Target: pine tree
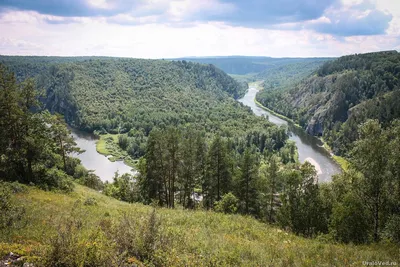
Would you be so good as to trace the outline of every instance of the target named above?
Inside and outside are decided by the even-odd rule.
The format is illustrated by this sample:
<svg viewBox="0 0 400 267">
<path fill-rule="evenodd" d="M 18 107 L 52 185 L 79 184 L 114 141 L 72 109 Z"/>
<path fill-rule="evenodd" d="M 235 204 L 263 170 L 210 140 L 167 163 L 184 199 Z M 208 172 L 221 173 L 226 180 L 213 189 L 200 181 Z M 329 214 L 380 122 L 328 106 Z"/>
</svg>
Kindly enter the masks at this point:
<svg viewBox="0 0 400 267">
<path fill-rule="evenodd" d="M 207 177 L 205 187 L 206 207 L 212 207 L 214 202 L 220 200 L 223 195 L 231 190 L 232 177 L 231 172 L 231 161 L 226 141 L 225 141 L 218 135 L 216 135 L 213 140 L 211 144 L 210 149 L 208 152 Z"/>
<path fill-rule="evenodd" d="M 261 179 L 259 189 L 260 193 L 263 197 L 262 200 L 264 203 L 265 209 L 265 213 L 268 221 L 272 223 L 276 220 L 276 216 L 275 211 L 277 207 L 277 196 L 281 189 L 279 173 L 279 158 L 275 156 L 271 156 L 260 168 L 260 173 Z"/>
<path fill-rule="evenodd" d="M 67 157 L 72 153 L 81 153 L 83 152 L 77 145 L 72 136 L 70 131 L 65 123 L 64 118 L 60 114 L 56 114 L 51 117 L 51 127 L 52 135 L 56 143 L 58 153 L 60 154 L 62 158 L 64 171 L 71 174 L 71 170 L 67 171 Z"/>
<path fill-rule="evenodd" d="M 258 214 L 258 194 L 257 190 L 258 176 L 258 161 L 257 156 L 255 150 L 250 148 L 246 148 L 243 154 L 241 162 L 241 174 L 239 183 L 239 187 L 237 191 L 239 192 L 239 197 L 240 201 L 244 203 L 244 208 L 243 212 L 246 214 L 251 214 L 255 215 Z"/>
</svg>

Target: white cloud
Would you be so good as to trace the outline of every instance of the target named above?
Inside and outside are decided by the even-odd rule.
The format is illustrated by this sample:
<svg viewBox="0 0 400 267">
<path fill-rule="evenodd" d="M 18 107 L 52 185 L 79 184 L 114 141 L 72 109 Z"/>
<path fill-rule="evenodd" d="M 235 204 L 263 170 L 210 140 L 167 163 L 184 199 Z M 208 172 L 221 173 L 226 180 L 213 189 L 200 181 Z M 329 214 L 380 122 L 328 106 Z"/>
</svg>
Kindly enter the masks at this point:
<svg viewBox="0 0 400 267">
<path fill-rule="evenodd" d="M 230 26 L 221 22 L 205 23 L 194 23 L 187 27 L 175 27 L 164 24 L 157 24 L 158 16 L 143 16 L 133 17 L 129 15 L 120 15 L 112 17 L 112 19 L 132 22 L 125 26 L 109 23 L 108 18 L 101 17 L 87 18 L 70 18 L 75 23 L 63 24 L 48 24 L 49 19 L 55 23 L 64 19 L 63 17 L 41 15 L 35 12 L 12 11 L 4 14 L 0 19 L 0 54 L 7 54 L 77 56 L 86 55 L 131 57 L 148 58 L 167 58 L 189 56 L 242 55 L 285 57 L 341 56 L 345 54 L 366 52 L 393 49 L 400 49 L 399 24 L 392 23 L 387 35 L 371 36 L 348 37 L 339 39 L 329 34 L 323 34 L 302 28 L 295 24 L 286 25 L 286 29 L 256 29 Z M 180 0 L 181 6 L 169 15 L 179 19 L 198 10 L 198 6 L 187 6 L 182 4 L 189 1 Z M 202 4 L 204 9 L 212 8 L 216 1 L 208 0 Z M 397 22 L 400 15 L 400 8 L 392 13 Z M 320 17 L 316 22 L 330 22 L 329 17 Z M 159 5 L 164 5 L 165 1 L 156 0 Z M 380 9 L 394 6 L 382 5 Z M 142 14 L 146 14 L 145 10 L 141 10 Z"/>
<path fill-rule="evenodd" d="M 400 36 L 400 1 L 396 0 L 378 0 L 380 1 L 376 1 L 376 8 L 379 10 L 389 13 L 393 15 L 393 18 L 391 22 L 387 31 L 388 35 L 395 35 Z"/>
</svg>

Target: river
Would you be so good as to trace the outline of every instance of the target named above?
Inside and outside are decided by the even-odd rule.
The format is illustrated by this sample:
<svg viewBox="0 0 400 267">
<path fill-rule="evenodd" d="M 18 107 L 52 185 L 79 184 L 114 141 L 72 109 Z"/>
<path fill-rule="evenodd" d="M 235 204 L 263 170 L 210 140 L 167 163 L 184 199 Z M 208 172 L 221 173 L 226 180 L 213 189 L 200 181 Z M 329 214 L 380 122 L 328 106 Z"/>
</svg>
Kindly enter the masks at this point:
<svg viewBox="0 0 400 267">
<path fill-rule="evenodd" d="M 308 134 L 303 130 L 298 128 L 284 120 L 259 107 L 255 102 L 255 96 L 258 91 L 255 86 L 250 86 L 248 91 L 244 97 L 238 101 L 251 108 L 257 116 L 267 115 L 269 120 L 273 123 L 279 126 L 284 125 L 288 126 L 289 139 L 295 141 L 298 151 L 300 163 L 304 163 L 306 160 L 315 166 L 319 177 L 319 182 L 330 182 L 332 175 L 342 172 L 340 168 L 334 161 L 326 150 L 322 146 L 322 142 L 317 138 Z"/>
<path fill-rule="evenodd" d="M 112 181 L 115 172 L 117 171 L 121 174 L 128 173 L 135 174 L 135 171 L 129 166 L 120 161 L 111 162 L 107 157 L 103 155 L 98 153 L 96 149 L 96 143 L 97 139 L 94 135 L 74 129 L 70 128 L 72 135 L 78 147 L 86 151 L 84 153 L 74 156 L 80 159 L 84 167 L 90 170 L 94 170 L 94 173 L 100 177 L 103 182 L 108 181 Z"/>
</svg>

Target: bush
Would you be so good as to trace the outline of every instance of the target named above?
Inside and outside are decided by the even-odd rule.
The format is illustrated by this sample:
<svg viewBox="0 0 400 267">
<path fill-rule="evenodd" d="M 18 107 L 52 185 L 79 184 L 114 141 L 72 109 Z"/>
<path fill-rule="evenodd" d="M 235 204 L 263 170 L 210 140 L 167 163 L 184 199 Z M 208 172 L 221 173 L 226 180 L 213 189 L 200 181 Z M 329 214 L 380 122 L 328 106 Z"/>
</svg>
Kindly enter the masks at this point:
<svg viewBox="0 0 400 267">
<path fill-rule="evenodd" d="M 39 187 L 45 190 L 50 190 L 57 189 L 64 192 L 72 192 L 74 187 L 72 180 L 66 173 L 56 168 L 52 168 L 48 170 L 47 170 L 40 180 L 39 183 Z"/>
<path fill-rule="evenodd" d="M 157 264 L 155 263 L 163 259 L 156 259 L 157 252 L 166 250 L 167 246 L 160 230 L 161 223 L 154 208 L 147 219 L 141 220 L 136 220 L 127 214 L 123 214 L 119 223 L 115 229 L 114 227 L 113 235 L 116 242 L 119 255 L 126 255 L 125 257 L 131 261 L 136 261 L 136 263 L 145 262 L 149 263 L 150 262 L 156 265 L 162 265 L 161 263 Z"/>
<path fill-rule="evenodd" d="M 400 215 L 393 215 L 386 224 L 384 232 L 384 237 L 392 241 L 392 242 L 400 244 Z"/>
<path fill-rule="evenodd" d="M 368 242 L 369 232 L 371 228 L 368 218 L 367 212 L 361 200 L 351 193 L 347 193 L 343 198 L 342 202 L 336 203 L 333 207 L 330 226 L 330 231 L 334 238 L 338 241 L 346 243 L 351 243 L 360 244 Z"/>
<path fill-rule="evenodd" d="M 9 186 L 10 190 L 14 193 L 22 193 L 27 192 L 28 189 L 27 186 L 18 182 L 13 182 L 9 184 Z"/>
<path fill-rule="evenodd" d="M 125 135 L 119 135 L 118 138 L 118 144 L 123 150 L 127 150 L 125 149 L 127 148 L 129 144 L 129 140 L 127 136 Z"/>
<path fill-rule="evenodd" d="M 17 226 L 22 220 L 25 214 L 24 208 L 17 205 L 13 199 L 12 194 L 12 188 L 16 188 L 17 183 L 13 183 L 12 186 L 3 182 L 0 182 L 0 230 L 7 229 L 11 227 Z"/>
<path fill-rule="evenodd" d="M 236 213 L 238 208 L 238 199 L 231 193 L 227 193 L 229 194 L 225 194 L 220 201 L 215 202 L 215 208 L 214 206 L 215 211 L 219 212 L 230 213 Z"/>
<path fill-rule="evenodd" d="M 81 163 L 80 159 L 72 157 L 66 157 L 66 173 L 71 176 L 73 176 L 75 177 L 77 170 L 79 166 L 82 166 Z"/>
<path fill-rule="evenodd" d="M 95 174 L 93 172 L 89 172 L 88 174 L 80 179 L 80 182 L 81 184 L 93 189 L 99 191 L 104 189 L 104 185 L 100 178 Z"/>
<path fill-rule="evenodd" d="M 76 179 L 80 179 L 86 177 L 89 173 L 89 172 L 83 165 L 79 164 L 80 165 L 75 166 L 73 177 Z"/>
<path fill-rule="evenodd" d="M 96 199 L 95 199 L 91 197 L 90 197 L 86 199 L 83 204 L 86 206 L 96 206 L 97 204 L 97 203 Z"/>
<path fill-rule="evenodd" d="M 91 231 L 88 236 L 83 232 L 84 226 L 83 222 L 81 219 L 84 215 L 82 209 L 76 205 L 69 216 L 67 218 L 63 218 L 57 226 L 57 234 L 50 239 L 49 249 L 45 252 L 43 265 L 47 267 L 51 267 L 98 266 L 118 266 L 114 260 L 113 262 L 113 246 L 100 229 L 101 228 L 96 228 Z"/>
<path fill-rule="evenodd" d="M 104 187 L 103 193 L 108 196 L 115 198 L 119 200 L 132 203 L 138 201 L 139 197 L 138 187 L 137 185 L 136 178 L 130 174 L 126 173 L 119 176 L 118 172 L 116 172 L 113 178 L 113 183 L 105 182 Z"/>
</svg>

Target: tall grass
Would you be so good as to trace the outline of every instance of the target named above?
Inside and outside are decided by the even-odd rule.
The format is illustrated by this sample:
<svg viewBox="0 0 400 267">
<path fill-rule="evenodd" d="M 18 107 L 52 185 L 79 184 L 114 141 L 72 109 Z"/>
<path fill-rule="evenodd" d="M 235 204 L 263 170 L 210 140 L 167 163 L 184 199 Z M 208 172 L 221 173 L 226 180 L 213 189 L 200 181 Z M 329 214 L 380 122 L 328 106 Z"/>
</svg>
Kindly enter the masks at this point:
<svg viewBox="0 0 400 267">
<path fill-rule="evenodd" d="M 0 258 L 11 251 L 25 255 L 27 261 L 35 262 L 40 266 L 134 266 L 208 266 L 360 266 L 363 261 L 400 261 L 399 248 L 392 244 L 383 243 L 359 246 L 335 244 L 319 239 L 305 239 L 245 216 L 224 214 L 207 211 L 189 211 L 178 209 L 173 210 L 134 204 L 123 203 L 77 184 L 75 192 L 68 194 L 47 192 L 34 188 L 16 195 L 18 201 L 25 209 L 27 213 L 25 218 L 28 222 L 25 227 L 2 232 L 0 236 Z M 97 205 L 83 205 L 88 197 L 96 200 Z"/>
</svg>

